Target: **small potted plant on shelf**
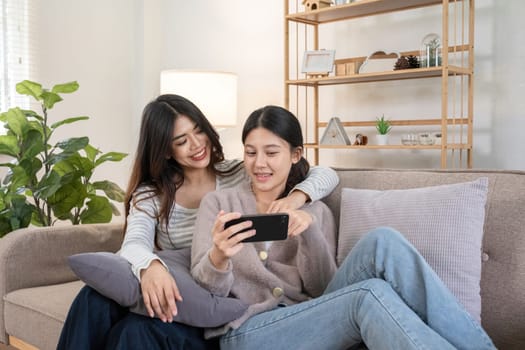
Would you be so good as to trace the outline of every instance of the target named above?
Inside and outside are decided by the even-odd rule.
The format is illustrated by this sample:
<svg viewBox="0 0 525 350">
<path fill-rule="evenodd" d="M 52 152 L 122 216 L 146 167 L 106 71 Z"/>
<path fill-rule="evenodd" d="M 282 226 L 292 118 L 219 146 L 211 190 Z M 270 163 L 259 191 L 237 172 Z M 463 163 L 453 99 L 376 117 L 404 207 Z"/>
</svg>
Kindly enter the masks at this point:
<svg viewBox="0 0 525 350">
<path fill-rule="evenodd" d="M 376 121 L 376 128 L 378 132 L 378 135 L 376 135 L 377 143 L 379 145 L 384 145 L 388 144 L 388 134 L 392 128 L 391 124 L 389 120 L 385 119 L 384 114 L 381 118 L 377 118 Z"/>
</svg>

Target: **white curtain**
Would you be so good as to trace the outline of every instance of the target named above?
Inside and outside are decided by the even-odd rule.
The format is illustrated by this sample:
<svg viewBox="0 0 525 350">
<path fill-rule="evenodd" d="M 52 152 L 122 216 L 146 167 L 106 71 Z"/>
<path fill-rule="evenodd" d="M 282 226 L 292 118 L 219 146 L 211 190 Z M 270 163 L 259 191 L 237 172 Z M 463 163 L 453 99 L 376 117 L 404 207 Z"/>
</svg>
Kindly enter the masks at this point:
<svg viewBox="0 0 525 350">
<path fill-rule="evenodd" d="M 32 40 L 31 36 L 32 12 L 30 8 L 29 0 L 0 0 L 0 111 L 5 111 L 11 107 L 18 106 L 24 108 L 29 108 L 29 98 L 16 94 L 16 84 L 21 81 L 26 79 L 30 79 L 31 73 L 31 61 L 33 49 L 31 44 Z"/>
</svg>

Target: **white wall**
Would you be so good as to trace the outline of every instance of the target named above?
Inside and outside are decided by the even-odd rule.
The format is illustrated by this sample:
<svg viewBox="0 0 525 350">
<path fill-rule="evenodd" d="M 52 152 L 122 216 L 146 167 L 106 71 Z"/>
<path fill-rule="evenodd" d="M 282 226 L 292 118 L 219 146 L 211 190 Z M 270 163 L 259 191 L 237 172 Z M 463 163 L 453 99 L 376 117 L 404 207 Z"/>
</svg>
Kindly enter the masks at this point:
<svg viewBox="0 0 525 350">
<path fill-rule="evenodd" d="M 477 0 L 478 8 L 476 30 L 476 73 L 475 106 L 477 130 L 484 138 L 477 137 L 484 142 L 476 144 L 481 150 L 476 153 L 476 165 L 498 168 L 506 168 L 525 169 L 525 139 L 520 133 L 525 127 L 525 68 L 523 64 L 525 60 L 525 48 L 522 43 L 525 30 L 521 24 L 525 10 L 525 3 L 519 0 L 503 1 L 489 0 L 481 1 Z"/>
<path fill-rule="evenodd" d="M 240 124 L 253 109 L 268 103 L 283 104 L 283 5 L 281 1 L 231 1 L 227 3 L 203 1 L 177 2 L 165 0 L 163 13 L 165 53 L 161 68 L 201 68 L 236 71 L 239 75 L 239 112 Z M 525 10 L 525 3 L 519 0 L 498 1 L 494 0 L 477 0 L 476 5 L 475 44 L 474 168 L 525 169 L 525 139 L 518 136 L 518 130 L 525 127 L 524 99 L 519 97 L 525 96 L 525 71 L 522 67 L 524 48 L 519 44 L 524 32 L 521 25 L 521 17 Z M 331 44 L 338 48 L 339 57 L 367 55 L 377 49 L 398 51 L 418 49 L 422 37 L 429 32 L 441 32 L 440 7 L 435 7 L 379 16 L 339 25 L 321 32 L 321 38 L 329 49 Z M 404 119 L 407 112 L 417 117 L 433 109 L 439 115 L 439 83 L 436 79 L 398 82 L 354 85 L 346 88 L 334 88 L 333 94 L 325 99 L 329 102 L 332 97 L 350 100 L 350 106 L 344 111 L 333 110 L 330 103 L 321 107 L 322 118 L 326 120 L 341 113 L 341 117 L 362 119 L 363 115 L 369 118 L 385 113 Z M 440 167 L 438 151 L 400 151 L 394 154 L 390 151 L 373 151 L 363 152 L 342 150 L 331 156 L 328 151 L 321 152 L 321 163 L 342 166 L 414 167 Z M 226 151 L 230 157 L 240 156 L 239 129 L 222 132 Z"/>
<path fill-rule="evenodd" d="M 280 1 L 247 1 L 235 0 L 226 2 L 201 0 L 193 1 L 176 1 L 165 0 L 162 20 L 163 26 L 163 48 L 164 54 L 161 69 L 175 68 L 180 69 L 204 69 L 234 72 L 238 74 L 238 112 L 239 128 L 220 131 L 227 157 L 242 157 L 240 138 L 242 123 L 252 110 L 267 104 L 282 104 L 283 88 L 283 7 Z"/>
<path fill-rule="evenodd" d="M 252 110 L 264 104 L 283 104 L 283 5 L 281 1 L 248 1 L 234 0 L 223 2 L 202 0 L 184 1 L 160 0 L 99 0 L 83 1 L 48 0 L 38 2 L 38 27 L 41 57 L 38 79 L 47 86 L 71 80 L 79 80 L 81 90 L 68 97 L 51 112 L 59 117 L 88 114 L 92 119 L 81 124 L 64 127 L 64 135 L 89 135 L 92 143 L 104 151 L 134 152 L 142 106 L 158 93 L 159 71 L 170 68 L 187 69 L 191 68 L 233 71 L 239 75 L 239 128 L 221 131 L 227 157 L 239 157 L 243 154 L 240 145 L 241 124 Z M 476 4 L 474 162 L 476 168 L 525 169 L 525 139 L 517 133 L 525 128 L 525 80 L 523 34 L 520 18 L 525 11 L 525 2 L 518 0 L 477 0 Z M 361 21 L 359 27 L 353 26 L 350 32 L 338 25 L 335 35 L 323 33 L 328 42 L 333 39 L 337 45 L 343 43 L 351 56 L 364 55 L 377 48 L 416 49 L 422 35 L 432 30 L 435 23 L 439 23 L 438 11 L 417 10 L 405 14 L 385 15 Z M 427 82 L 420 82 L 414 88 L 398 82 L 373 86 L 372 92 L 354 87 L 347 91 L 337 92 L 335 96 L 351 92 L 348 98 L 371 116 L 383 112 L 394 116 L 406 110 L 426 110 L 428 101 L 413 97 L 417 90 L 430 88 Z M 328 163 L 329 155 L 323 156 L 322 163 L 332 165 L 361 166 L 436 167 L 436 161 L 426 153 L 407 153 L 394 157 L 383 152 L 344 152 Z M 125 187 L 131 161 L 131 154 L 125 162 L 110 164 L 99 171 L 96 176 L 113 180 Z M 388 113 L 376 101 L 394 96 L 396 103 L 389 105 Z M 326 111 L 327 120 L 335 112 Z"/>
<path fill-rule="evenodd" d="M 64 100 L 49 111 L 50 122 L 69 117 L 84 115 L 90 116 L 90 120 L 64 126 L 59 129 L 55 135 L 55 141 L 74 136 L 89 136 L 91 144 L 103 152 L 114 151 L 131 153 L 132 136 L 136 127 L 132 117 L 136 114 L 137 106 L 133 104 L 137 89 L 135 69 L 137 65 L 134 16 L 137 11 L 128 0 L 119 0 L 108 2 L 100 0 L 88 1 L 55 1 L 33 2 L 36 9 L 36 33 L 38 33 L 38 45 L 37 76 L 31 78 L 50 88 L 55 84 L 77 80 L 80 86 L 79 90 L 70 95 L 63 95 Z M 113 180 L 124 187 L 129 169 L 131 155 L 119 163 L 108 162 L 100 167 L 95 174 L 96 178 Z"/>
</svg>

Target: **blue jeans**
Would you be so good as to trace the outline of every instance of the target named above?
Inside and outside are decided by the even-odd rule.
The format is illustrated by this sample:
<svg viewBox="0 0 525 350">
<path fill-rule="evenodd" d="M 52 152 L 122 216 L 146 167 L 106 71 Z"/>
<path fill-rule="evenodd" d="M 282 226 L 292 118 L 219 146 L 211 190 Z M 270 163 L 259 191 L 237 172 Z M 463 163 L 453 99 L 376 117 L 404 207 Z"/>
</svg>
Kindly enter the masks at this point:
<svg viewBox="0 0 525 350">
<path fill-rule="evenodd" d="M 356 244 L 338 270 L 322 296 L 291 306 L 279 308 L 253 316 L 237 329 L 230 331 L 221 338 L 221 349 L 288 349 L 292 348 L 309 349 L 346 349 L 363 342 L 371 349 L 495 349 L 493 343 L 478 323 L 472 319 L 413 246 L 399 233 L 389 228 L 379 228 L 370 232 Z"/>
<path fill-rule="evenodd" d="M 73 302 L 68 314 L 56 350 L 96 350 L 109 349 L 113 350 L 152 349 L 180 350 L 185 349 L 192 350 L 219 349 L 217 339 L 204 340 L 202 329 L 177 323 L 164 323 L 160 320 L 133 314 L 112 300 L 103 296 L 91 288 L 86 286 L 79 293 Z"/>
</svg>

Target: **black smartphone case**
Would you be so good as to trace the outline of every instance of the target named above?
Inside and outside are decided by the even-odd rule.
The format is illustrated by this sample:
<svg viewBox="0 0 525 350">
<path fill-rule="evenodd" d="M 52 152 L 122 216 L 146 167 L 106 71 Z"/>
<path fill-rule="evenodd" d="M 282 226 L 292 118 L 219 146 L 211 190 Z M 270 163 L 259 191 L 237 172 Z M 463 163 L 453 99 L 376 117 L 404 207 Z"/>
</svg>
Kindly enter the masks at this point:
<svg viewBox="0 0 525 350">
<path fill-rule="evenodd" d="M 238 233 L 252 229 L 256 229 L 256 234 L 242 241 L 245 242 L 255 242 L 266 241 L 285 240 L 288 235 L 288 227 L 289 215 L 285 213 L 276 213 L 272 214 L 264 214 L 244 215 L 241 217 L 225 223 L 225 228 L 227 228 L 238 223 L 249 220 L 253 223 L 252 227 L 239 232 Z"/>
</svg>

